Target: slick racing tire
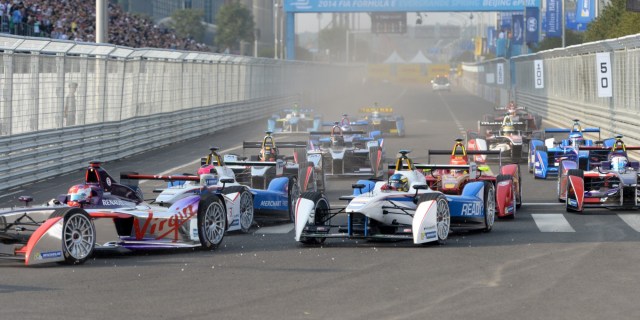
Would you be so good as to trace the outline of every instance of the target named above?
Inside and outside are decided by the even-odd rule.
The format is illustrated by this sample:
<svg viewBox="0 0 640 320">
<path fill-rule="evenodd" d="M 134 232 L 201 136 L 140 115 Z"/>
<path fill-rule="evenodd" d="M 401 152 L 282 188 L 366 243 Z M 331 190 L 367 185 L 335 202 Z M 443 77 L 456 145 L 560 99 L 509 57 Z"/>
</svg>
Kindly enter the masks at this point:
<svg viewBox="0 0 640 320">
<path fill-rule="evenodd" d="M 510 215 L 502 217 L 505 219 L 514 219 L 515 217 L 516 211 L 518 207 L 517 202 L 516 192 L 516 188 L 515 184 L 512 183 L 512 203 L 515 204 L 513 213 Z M 512 181 L 514 176 L 506 174 L 501 174 L 496 177 L 496 183 L 500 183 L 502 181 Z"/>
<path fill-rule="evenodd" d="M 64 259 L 63 264 L 82 264 L 92 256 L 95 248 L 96 234 L 95 227 L 89 215 L 82 208 L 65 208 L 63 209 L 56 209 L 50 216 L 50 218 L 59 217 L 63 217 L 62 240 L 62 251 Z"/>
<path fill-rule="evenodd" d="M 421 194 L 418 199 L 418 205 L 423 202 L 432 200 L 436 201 L 437 207 L 437 220 L 436 224 L 437 230 L 437 243 L 441 245 L 445 243 L 447 239 L 450 232 L 451 221 L 451 217 L 448 202 L 445 196 L 439 192 L 432 192 L 430 193 Z"/>
<path fill-rule="evenodd" d="M 226 215 L 226 211 L 222 201 L 217 195 L 206 195 L 200 199 L 198 207 L 197 219 L 198 235 L 203 250 L 214 250 L 222 243 L 227 226 Z"/>
<path fill-rule="evenodd" d="M 287 191 L 288 207 L 288 215 L 289 221 L 295 223 L 295 205 L 297 201 L 300 196 L 300 188 L 295 177 L 290 177 L 288 183 Z"/>
<path fill-rule="evenodd" d="M 248 233 L 254 221 L 254 212 L 253 195 L 245 187 L 241 186 L 232 186 L 224 189 L 224 194 L 239 193 L 239 197 L 240 215 L 239 220 L 242 233 Z"/>
<path fill-rule="evenodd" d="M 485 232 L 489 232 L 492 230 L 495 220 L 495 210 L 496 206 L 495 199 L 495 187 L 491 182 L 485 181 L 484 184 L 484 206 L 485 210 L 484 217 L 485 226 L 483 230 Z"/>
<path fill-rule="evenodd" d="M 299 197 L 310 200 L 314 202 L 314 225 L 325 225 L 330 224 L 330 221 L 325 218 L 330 207 L 329 202 L 323 194 L 319 192 L 305 192 Z M 312 238 L 301 236 L 300 242 L 305 245 L 319 245 L 324 243 L 327 238 Z"/>
<path fill-rule="evenodd" d="M 568 180 L 567 191 L 567 195 L 566 198 L 565 207 L 567 212 L 581 213 L 583 211 L 581 210 L 577 210 L 569 207 L 569 198 L 570 200 L 569 188 L 571 188 L 570 183 Z M 569 169 L 567 173 L 567 180 L 571 176 L 576 176 L 581 178 L 584 179 L 584 171 L 579 169 Z"/>
</svg>

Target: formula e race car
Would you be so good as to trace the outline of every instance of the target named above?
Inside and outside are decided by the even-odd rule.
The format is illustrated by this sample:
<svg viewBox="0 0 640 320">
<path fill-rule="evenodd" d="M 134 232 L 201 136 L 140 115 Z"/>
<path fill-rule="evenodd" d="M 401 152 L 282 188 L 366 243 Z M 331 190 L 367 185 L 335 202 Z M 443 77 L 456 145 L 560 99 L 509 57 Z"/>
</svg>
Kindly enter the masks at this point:
<svg viewBox="0 0 640 320">
<path fill-rule="evenodd" d="M 402 116 L 394 115 L 394 111 L 392 107 L 378 107 L 376 102 L 373 107 L 368 107 L 360 108 L 359 112 L 365 115 L 357 122 L 364 122 L 368 123 L 369 131 L 379 131 L 383 134 L 390 134 L 402 137 L 405 135 L 405 130 L 404 119 Z"/>
<path fill-rule="evenodd" d="M 261 142 L 243 142 L 243 155 L 247 149 L 259 149 L 258 155 L 250 155 L 250 161 L 246 161 L 246 157 L 240 157 L 236 155 L 224 155 L 224 159 L 228 166 L 230 166 L 236 175 L 237 180 L 241 183 L 259 189 L 266 189 L 272 179 L 277 177 L 286 176 L 294 178 L 300 182 L 300 187 L 302 192 L 309 191 L 324 191 L 325 187 L 325 178 L 320 162 L 319 164 L 313 156 L 310 162 L 306 151 L 307 145 L 307 141 L 280 142 L 276 142 L 271 132 L 267 131 L 265 136 Z M 293 149 L 292 156 L 285 156 L 280 152 L 286 149 Z"/>
<path fill-rule="evenodd" d="M 308 155 L 320 154 L 322 158 L 323 169 L 326 175 L 331 176 L 339 176 L 358 175 L 378 177 L 383 176 L 382 162 L 384 155 L 384 142 L 382 138 L 378 138 L 380 133 L 379 131 L 371 132 L 369 136 L 365 136 L 363 131 L 353 131 L 349 125 L 341 125 L 337 121 L 330 131 L 323 131 L 311 132 Z"/>
<path fill-rule="evenodd" d="M 423 173 L 407 156 L 410 151 L 402 150 L 393 168 L 395 173 L 388 181 L 361 180 L 352 186 L 354 194 L 340 198 L 349 202 L 346 208 L 331 209 L 327 198 L 318 193 L 303 193 L 296 206 L 295 239 L 305 244 L 321 244 L 328 238 L 373 239 L 401 239 L 412 240 L 416 244 L 431 242 L 443 243 L 447 238 L 451 227 L 463 230 L 476 229 L 491 230 L 494 222 L 495 212 L 495 191 L 493 185 L 487 181 L 472 182 L 466 185 L 461 196 L 448 195 L 429 189 Z M 332 224 L 332 218 L 343 212 L 347 212 L 347 225 Z"/>
<path fill-rule="evenodd" d="M 559 202 L 564 202 L 567 211 L 582 212 L 584 208 L 636 209 L 640 208 L 638 201 L 638 178 L 640 174 L 640 163 L 636 161 L 630 161 L 627 154 L 627 150 L 640 150 L 640 147 L 626 146 L 622 140 L 622 136 L 616 136 L 613 147 L 584 147 L 579 150 L 594 153 L 597 157 L 606 151 L 606 156 L 601 162 L 594 164 L 592 170 L 583 171 L 575 161 L 565 160 L 561 162 L 557 189 Z"/>
<path fill-rule="evenodd" d="M 531 131 L 522 130 L 525 122 L 513 122 L 511 118 L 507 113 L 501 122 L 490 122 L 480 121 L 479 124 L 480 131 L 478 133 L 472 132 L 467 132 L 467 148 L 470 150 L 482 150 L 501 151 L 501 153 L 509 155 L 512 162 L 519 162 L 525 155 L 523 151 L 523 147 L 528 141 Z M 479 134 L 485 134 L 484 138 Z M 487 130 L 482 130 L 482 128 L 487 128 Z"/>
<path fill-rule="evenodd" d="M 267 188 L 263 189 L 249 188 L 253 201 L 253 212 L 269 218 L 283 216 L 293 222 L 293 213 L 292 204 L 299 198 L 300 190 L 296 177 L 282 174 L 282 161 L 274 162 L 258 162 L 244 161 L 226 162 L 225 157 L 220 156 L 217 152 L 218 148 L 213 147 L 209 156 L 201 160 L 201 167 L 198 171 L 198 176 L 188 176 L 172 177 L 171 181 L 166 189 L 159 189 L 154 191 L 160 193 L 154 201 L 159 204 L 170 205 L 202 188 L 215 189 L 220 188 L 224 179 L 228 189 L 239 188 L 248 188 L 237 182 L 232 167 L 257 165 L 278 167 L 279 175 L 270 180 Z M 146 179 L 169 180 L 165 178 L 170 176 L 146 176 Z M 199 184 L 193 183 L 200 180 Z"/>
<path fill-rule="evenodd" d="M 452 150 L 428 150 L 428 164 L 415 165 L 424 169 L 428 185 L 432 189 L 440 191 L 446 194 L 461 194 L 468 183 L 476 181 L 489 181 L 496 189 L 495 196 L 496 211 L 498 218 L 514 218 L 517 210 L 522 206 L 522 186 L 519 166 L 515 164 L 508 164 L 502 165 L 501 157 L 498 157 L 500 165 L 498 176 L 494 175 L 489 166 L 470 161 L 469 156 L 482 157 L 489 155 L 500 155 L 501 151 L 473 150 L 466 150 L 461 139 L 457 139 Z M 450 155 L 449 164 L 431 164 L 431 155 Z"/>
<path fill-rule="evenodd" d="M 504 117 L 508 114 L 513 122 L 518 122 L 523 124 L 521 125 L 516 125 L 516 129 L 523 131 L 531 131 L 540 130 L 542 119 L 540 116 L 528 112 L 525 107 L 516 105 L 517 104 L 512 101 L 504 107 L 494 107 L 495 115 L 483 115 L 483 121 L 488 122 L 499 122 L 503 121 Z"/>
<path fill-rule="evenodd" d="M 586 139 L 582 133 L 598 133 L 598 140 L 599 142 L 600 128 L 582 128 L 578 119 L 574 119 L 573 124 L 571 128 L 548 128 L 543 131 L 543 135 L 541 139 L 532 139 L 529 144 L 528 162 L 529 172 L 533 172 L 535 179 L 546 179 L 549 174 L 557 175 L 560 162 L 563 160 L 570 160 L 575 161 L 580 165 L 582 169 L 588 169 L 586 165 L 588 158 L 588 152 L 579 152 L 579 149 L 584 146 L 595 146 L 594 140 Z M 568 133 L 568 139 L 563 139 L 557 142 L 554 137 L 546 138 L 547 134 L 556 134 L 559 133 Z"/>
<path fill-rule="evenodd" d="M 451 92 L 451 84 L 448 78 L 449 77 L 438 75 L 435 79 L 431 80 L 431 83 L 432 91 L 436 92 L 437 91 L 444 91 Z"/>
<path fill-rule="evenodd" d="M 143 199 L 139 188 L 135 185 L 120 184 L 101 167 L 99 162 L 92 162 L 85 175 L 84 183 L 72 186 L 67 193 L 43 206 L 29 206 L 33 198 L 25 196 L 20 198 L 27 206 L 0 211 L 0 258 L 24 260 L 26 265 L 32 265 L 53 262 L 72 264 L 82 263 L 92 256 L 95 249 L 124 250 L 184 248 L 200 247 L 211 251 L 219 246 L 228 230 L 248 230 L 252 216 L 251 195 L 246 189 L 223 186 L 214 190 L 205 188 L 192 193 L 167 207 L 148 204 Z M 136 176 L 126 172 L 123 176 Z"/>
<path fill-rule="evenodd" d="M 272 115 L 272 117 L 268 119 L 267 130 L 276 133 L 290 133 L 315 131 L 319 130 L 322 122 L 322 116 L 313 114 L 314 110 L 312 109 L 300 109 L 296 103 L 292 109 L 283 109 L 280 113 Z"/>
</svg>

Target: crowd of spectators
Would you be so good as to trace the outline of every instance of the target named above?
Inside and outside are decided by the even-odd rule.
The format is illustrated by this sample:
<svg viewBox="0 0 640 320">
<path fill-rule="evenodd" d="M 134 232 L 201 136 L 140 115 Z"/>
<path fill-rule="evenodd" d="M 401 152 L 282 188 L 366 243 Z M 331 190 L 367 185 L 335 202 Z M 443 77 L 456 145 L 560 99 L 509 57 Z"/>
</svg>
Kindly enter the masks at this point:
<svg viewBox="0 0 640 320">
<path fill-rule="evenodd" d="M 0 32 L 36 37 L 49 37 L 54 39 L 69 40 L 80 42 L 95 42 L 95 18 L 96 12 L 95 1 L 81 0 L 0 0 Z M 141 47 L 162 48 L 197 51 L 210 51 L 206 45 L 198 42 L 191 38 L 179 38 L 173 31 L 166 28 L 157 26 L 152 20 L 142 16 L 130 14 L 124 11 L 119 5 L 109 2 L 108 9 L 109 20 L 108 31 L 109 43 L 117 45 L 140 48 Z"/>
</svg>

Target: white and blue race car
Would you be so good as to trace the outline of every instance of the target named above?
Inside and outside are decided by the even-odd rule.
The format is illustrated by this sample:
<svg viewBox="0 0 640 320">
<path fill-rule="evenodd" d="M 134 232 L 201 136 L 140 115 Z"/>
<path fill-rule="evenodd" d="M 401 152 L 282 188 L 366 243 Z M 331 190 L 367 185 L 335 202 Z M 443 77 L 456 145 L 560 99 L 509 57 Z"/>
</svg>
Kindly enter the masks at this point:
<svg viewBox="0 0 640 320">
<path fill-rule="evenodd" d="M 327 198 L 319 193 L 310 192 L 302 194 L 296 204 L 295 215 L 295 240 L 305 244 L 321 244 L 328 238 L 371 239 L 401 239 L 412 240 L 416 245 L 431 242 L 444 243 L 452 227 L 460 230 L 481 229 L 489 232 L 493 226 L 495 218 L 495 189 L 489 181 L 471 182 L 466 185 L 461 195 L 448 195 L 429 189 L 424 175 L 419 164 L 415 164 L 407 157 L 408 151 L 402 150 L 394 166 L 395 172 L 388 181 L 379 181 L 361 180 L 352 186 L 354 190 L 352 195 L 340 197 L 350 203 L 344 208 L 332 209 Z M 340 213 L 347 213 L 346 224 L 334 224 L 335 218 Z"/>
</svg>

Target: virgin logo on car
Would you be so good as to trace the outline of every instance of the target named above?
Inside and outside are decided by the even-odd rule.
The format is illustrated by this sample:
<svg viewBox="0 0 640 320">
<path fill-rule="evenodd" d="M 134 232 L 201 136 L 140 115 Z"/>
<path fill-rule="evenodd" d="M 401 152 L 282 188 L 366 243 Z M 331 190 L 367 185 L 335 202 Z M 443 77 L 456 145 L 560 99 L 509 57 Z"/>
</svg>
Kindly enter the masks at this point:
<svg viewBox="0 0 640 320">
<path fill-rule="evenodd" d="M 480 215 L 482 211 L 482 205 L 478 203 L 466 203 L 462 205 L 461 215 Z"/>
</svg>

